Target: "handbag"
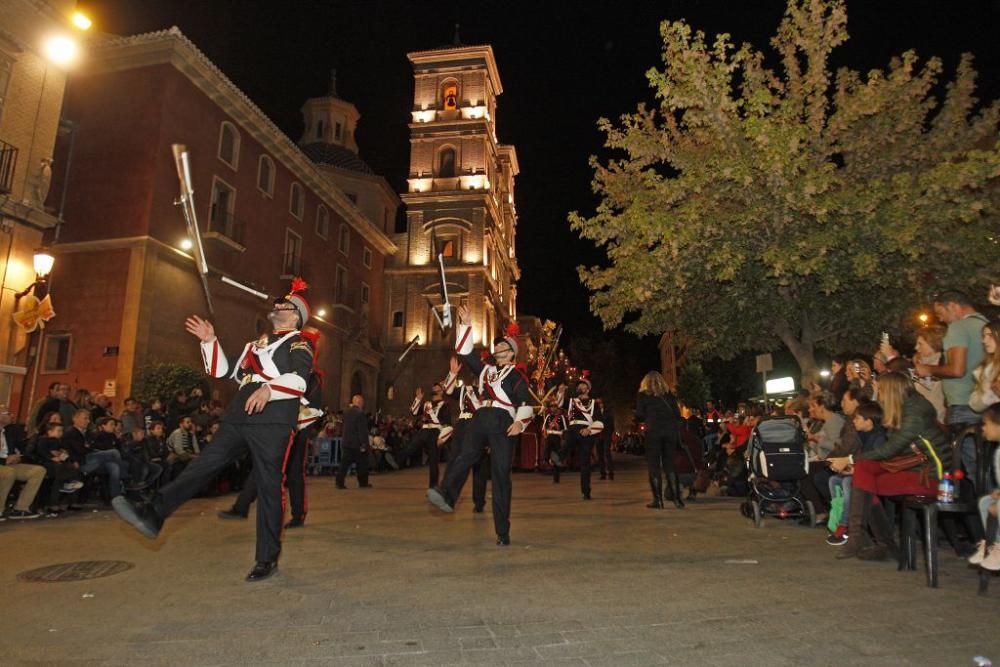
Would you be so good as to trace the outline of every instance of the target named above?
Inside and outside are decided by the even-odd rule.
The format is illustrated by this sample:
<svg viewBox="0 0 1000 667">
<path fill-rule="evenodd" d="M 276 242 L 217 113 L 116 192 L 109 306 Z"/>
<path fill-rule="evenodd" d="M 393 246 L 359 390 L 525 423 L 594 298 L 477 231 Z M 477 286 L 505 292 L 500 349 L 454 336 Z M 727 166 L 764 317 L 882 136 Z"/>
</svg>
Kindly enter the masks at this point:
<svg viewBox="0 0 1000 667">
<path fill-rule="evenodd" d="M 827 528 L 832 532 L 836 532 L 843 515 L 844 495 L 842 486 L 838 485 L 834 487 L 834 492 L 830 503 L 829 518 L 827 524 Z"/>
<path fill-rule="evenodd" d="M 888 473 L 893 473 L 907 471 L 919 472 L 920 476 L 920 483 L 924 486 L 929 486 L 930 470 L 930 464 L 928 456 L 924 452 L 916 443 L 911 443 L 909 447 L 910 451 L 906 453 L 902 453 L 892 458 L 880 461 L 880 467 Z"/>
</svg>

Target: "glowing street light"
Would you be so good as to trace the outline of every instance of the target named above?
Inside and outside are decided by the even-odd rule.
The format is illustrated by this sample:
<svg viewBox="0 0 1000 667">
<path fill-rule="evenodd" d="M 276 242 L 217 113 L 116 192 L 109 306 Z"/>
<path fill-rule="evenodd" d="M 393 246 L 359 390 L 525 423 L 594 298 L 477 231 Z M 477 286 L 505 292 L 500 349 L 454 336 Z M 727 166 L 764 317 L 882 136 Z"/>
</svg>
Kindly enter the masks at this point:
<svg viewBox="0 0 1000 667">
<path fill-rule="evenodd" d="M 49 38 L 44 45 L 45 54 L 50 61 L 58 66 L 65 67 L 70 65 L 76 60 L 79 50 L 76 41 L 64 35 L 60 35 Z"/>
<path fill-rule="evenodd" d="M 184 251 L 190 251 L 193 247 L 193 243 L 189 238 L 184 238 L 180 243 L 180 248 Z"/>
<path fill-rule="evenodd" d="M 317 312 L 317 316 L 321 318 L 325 317 L 327 313 L 326 309 L 322 308 L 320 308 Z"/>
<path fill-rule="evenodd" d="M 72 17 L 72 22 L 79 30 L 88 30 L 92 25 L 91 19 L 81 12 L 75 12 Z"/>
<path fill-rule="evenodd" d="M 37 279 L 44 281 L 51 272 L 54 264 L 54 258 L 50 253 L 43 249 L 34 252 L 33 261 L 33 266 Z"/>
<path fill-rule="evenodd" d="M 830 370 L 824 369 L 819 372 L 821 377 L 826 378 L 830 376 Z"/>
<path fill-rule="evenodd" d="M 918 319 L 921 323 L 921 325 L 925 326 L 928 324 L 929 320 L 929 315 L 926 313 L 920 313 L 918 317 Z"/>
</svg>

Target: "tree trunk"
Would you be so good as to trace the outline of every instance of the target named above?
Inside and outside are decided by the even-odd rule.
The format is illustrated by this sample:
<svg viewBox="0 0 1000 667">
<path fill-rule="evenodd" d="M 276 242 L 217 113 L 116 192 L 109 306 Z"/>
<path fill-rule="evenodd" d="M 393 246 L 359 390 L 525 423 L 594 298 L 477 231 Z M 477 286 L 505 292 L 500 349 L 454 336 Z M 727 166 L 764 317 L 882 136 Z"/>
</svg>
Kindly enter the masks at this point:
<svg viewBox="0 0 1000 667">
<path fill-rule="evenodd" d="M 776 327 L 775 331 L 786 347 L 792 353 L 800 367 L 800 386 L 811 391 L 814 384 L 819 384 L 819 371 L 815 356 L 815 346 L 809 336 L 798 336 L 785 324 Z"/>
</svg>

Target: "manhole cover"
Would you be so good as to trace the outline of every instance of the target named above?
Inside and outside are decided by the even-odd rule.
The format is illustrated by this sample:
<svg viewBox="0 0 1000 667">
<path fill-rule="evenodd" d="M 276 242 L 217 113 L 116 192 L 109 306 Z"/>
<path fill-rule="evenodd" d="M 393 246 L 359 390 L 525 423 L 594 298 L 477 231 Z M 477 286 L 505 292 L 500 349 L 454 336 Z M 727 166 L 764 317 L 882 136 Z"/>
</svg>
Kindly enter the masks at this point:
<svg viewBox="0 0 1000 667">
<path fill-rule="evenodd" d="M 76 562 L 57 564 L 19 573 L 17 578 L 22 581 L 50 583 L 57 582 L 69 582 L 100 578 L 115 575 L 133 568 L 135 564 L 123 561 L 81 561 Z"/>
</svg>

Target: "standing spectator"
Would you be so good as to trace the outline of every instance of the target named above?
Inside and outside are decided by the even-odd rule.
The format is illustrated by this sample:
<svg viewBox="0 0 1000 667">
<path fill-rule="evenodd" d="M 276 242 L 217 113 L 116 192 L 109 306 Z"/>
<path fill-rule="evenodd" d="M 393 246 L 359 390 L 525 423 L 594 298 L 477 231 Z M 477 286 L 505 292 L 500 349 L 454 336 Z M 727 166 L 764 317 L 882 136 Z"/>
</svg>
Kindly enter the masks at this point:
<svg viewBox="0 0 1000 667">
<path fill-rule="evenodd" d="M 979 424 L 981 416 L 969 406 L 970 398 L 975 385 L 973 371 L 983 360 L 985 355 L 982 340 L 982 329 L 987 320 L 984 316 L 977 312 L 968 296 L 958 290 L 947 290 L 937 295 L 934 301 L 934 308 L 937 318 L 948 326 L 943 342 L 944 362 L 936 365 L 918 363 L 914 366 L 918 376 L 941 378 L 947 406 L 946 423 L 953 437 L 957 436 L 968 427 Z M 961 459 L 970 482 L 975 482 L 976 470 L 975 438 L 965 437 L 961 444 Z"/>
<path fill-rule="evenodd" d="M 679 427 L 680 411 L 675 398 L 662 375 L 656 371 L 650 371 L 644 377 L 640 385 L 636 409 L 636 420 L 646 423 L 645 447 L 650 485 L 654 500 L 646 506 L 651 509 L 662 509 L 664 505 L 663 483 L 661 474 L 665 473 L 675 507 L 681 509 L 685 507 L 681 494 L 679 481 L 674 466 L 674 453 L 679 441 Z"/>
<path fill-rule="evenodd" d="M 982 328 L 982 341 L 985 353 L 984 359 L 973 371 L 976 384 L 970 396 L 970 407 L 977 412 L 982 412 L 992 405 L 999 402 L 1000 384 L 1000 347 L 997 342 L 1000 337 L 1000 320 L 992 320 Z"/>
<path fill-rule="evenodd" d="M 98 420 L 110 416 L 111 399 L 102 393 L 99 393 L 93 396 L 93 406 L 91 409 L 91 423 L 97 425 Z"/>
<path fill-rule="evenodd" d="M 144 417 L 146 424 L 147 431 L 150 431 L 152 423 L 157 422 L 161 423 L 166 431 L 166 414 L 164 410 L 164 403 L 163 399 L 157 397 L 152 400 L 149 408 L 145 410 Z"/>
<path fill-rule="evenodd" d="M 72 402 L 73 406 L 73 412 L 75 413 L 76 409 L 85 409 L 89 412 L 93 409 L 94 405 L 91 392 L 85 388 L 81 388 L 76 391 Z M 64 427 L 72 422 L 73 414 L 66 415 L 61 408 L 60 414 L 63 418 Z M 68 398 L 69 385 L 65 385 L 65 393 Z"/>
<path fill-rule="evenodd" d="M 16 519 L 36 519 L 40 515 L 31 509 L 32 505 L 44 479 L 46 471 L 44 467 L 25 463 L 22 454 L 23 443 L 25 438 L 23 430 L 19 425 L 13 424 L 11 414 L 5 404 L 0 404 L 0 521 L 5 518 Z M 4 517 L 7 498 L 16 481 L 25 482 L 16 503 L 10 513 Z"/>
<path fill-rule="evenodd" d="M 208 427 L 212 422 L 217 421 L 210 411 L 211 407 L 210 403 L 206 401 L 202 401 L 198 406 L 197 410 L 192 413 L 192 419 L 195 425 L 195 430 L 199 437 L 204 438 L 207 434 Z"/>
<path fill-rule="evenodd" d="M 60 413 L 60 397 L 63 391 L 61 383 L 55 382 L 49 385 L 47 395 L 32 411 L 34 417 L 31 421 L 35 428 L 33 432 L 39 432 L 44 423 L 45 418 L 53 412 Z"/>
<path fill-rule="evenodd" d="M 124 402 L 124 408 L 121 414 L 122 429 L 125 433 L 134 435 L 135 430 L 139 428 L 143 429 L 145 435 L 146 426 L 142 407 L 134 397 L 127 397 Z"/>
<path fill-rule="evenodd" d="M 614 417 L 612 412 L 606 410 L 602 399 L 597 400 L 601 412 L 604 416 L 603 420 L 604 428 L 598 437 L 597 446 L 597 450 L 598 464 L 600 468 L 600 480 L 614 480 L 614 465 L 612 457 L 612 441 L 614 436 L 615 428 Z"/>
<path fill-rule="evenodd" d="M 839 402 L 849 387 L 850 383 L 847 377 L 845 363 L 846 359 L 844 355 L 835 355 L 831 361 L 831 375 L 829 385 L 829 391 L 834 395 L 835 399 Z"/>
<path fill-rule="evenodd" d="M 336 478 L 336 488 L 345 489 L 345 475 L 352 464 L 356 464 L 359 488 L 366 488 L 371 486 L 368 481 L 368 461 L 369 439 L 367 424 L 367 418 L 363 411 L 364 399 L 362 395 L 356 394 L 351 397 L 350 407 L 344 415 L 342 449 L 342 456 Z"/>
<path fill-rule="evenodd" d="M 199 403 L 189 400 L 188 392 L 181 390 L 175 393 L 174 398 L 168 406 L 167 415 L 167 430 L 173 432 L 180 424 L 181 420 L 185 417 L 191 416 L 198 408 Z"/>
</svg>

